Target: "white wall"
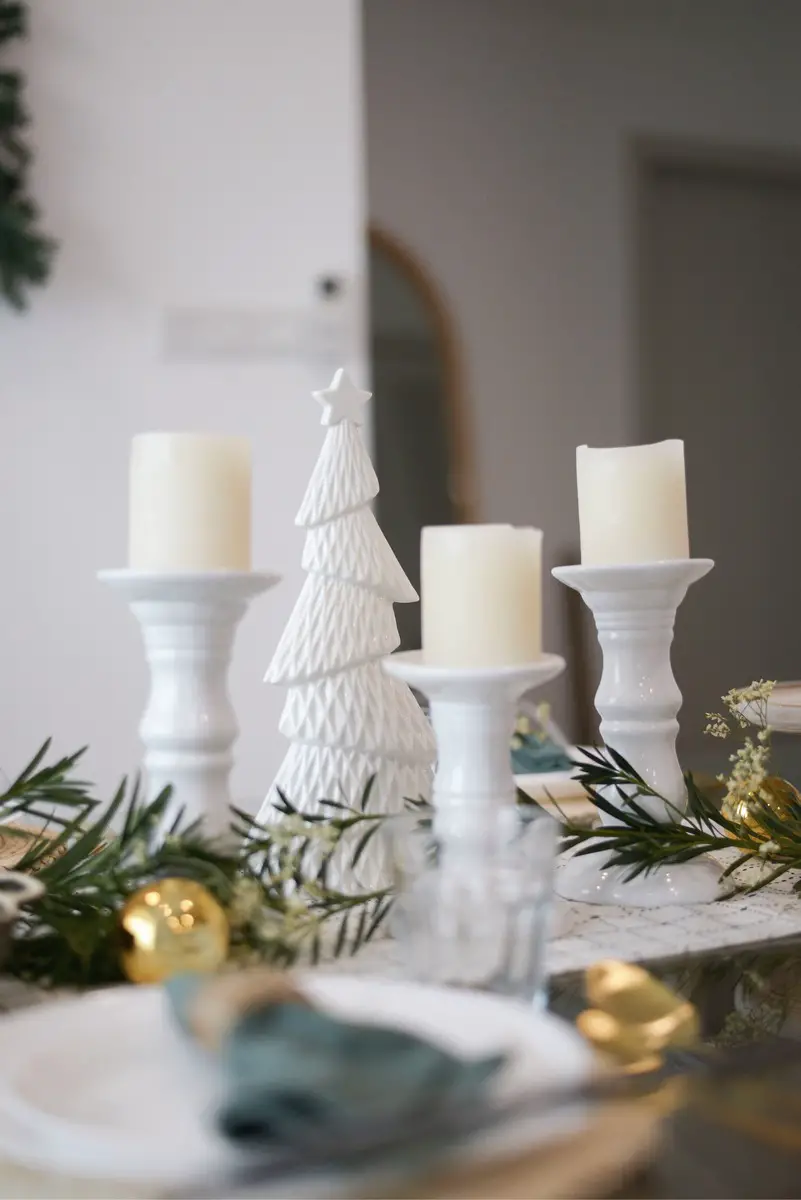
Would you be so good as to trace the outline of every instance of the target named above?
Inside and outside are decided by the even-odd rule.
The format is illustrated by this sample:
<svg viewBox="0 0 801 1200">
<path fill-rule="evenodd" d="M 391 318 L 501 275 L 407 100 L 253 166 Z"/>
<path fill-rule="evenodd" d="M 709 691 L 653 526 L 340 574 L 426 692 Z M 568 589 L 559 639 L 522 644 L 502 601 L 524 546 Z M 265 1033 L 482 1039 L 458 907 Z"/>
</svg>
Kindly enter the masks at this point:
<svg viewBox="0 0 801 1200">
<path fill-rule="evenodd" d="M 147 691 L 137 625 L 118 599 L 94 580 L 96 568 L 125 564 L 127 453 L 133 433 L 156 427 L 242 432 L 254 439 L 254 565 L 275 568 L 286 576 L 282 586 L 259 601 L 243 626 L 236 650 L 231 689 L 243 728 L 234 788 L 238 798 L 261 799 L 285 748 L 276 728 L 283 695 L 260 681 L 300 586 L 302 537 L 292 523 L 322 438 L 318 407 L 308 394 L 330 367 L 299 361 L 182 364 L 165 362 L 161 346 L 165 310 L 174 305 L 302 308 L 312 303 L 315 276 L 328 269 L 343 273 L 358 291 L 362 269 L 359 7 L 356 0 L 62 0 L 34 6 L 32 37 L 24 52 L 38 158 L 32 188 L 62 246 L 52 283 L 21 319 L 0 309 L 0 766 L 12 773 L 49 733 L 64 752 L 89 742 L 86 772 L 106 789 L 140 761 L 136 729 Z"/>
<path fill-rule="evenodd" d="M 441 281 L 460 326 L 478 455 L 478 488 L 483 519 L 542 523 L 550 562 L 577 543 L 574 449 L 579 442 L 614 445 L 634 438 L 635 341 L 629 153 L 632 135 L 671 135 L 743 146 L 801 147 L 801 5 L 758 0 L 490 0 L 366 0 L 366 40 L 369 209 L 371 218 L 409 243 Z M 561 599 L 554 583 L 546 599 L 548 648 L 562 647 Z"/>
</svg>

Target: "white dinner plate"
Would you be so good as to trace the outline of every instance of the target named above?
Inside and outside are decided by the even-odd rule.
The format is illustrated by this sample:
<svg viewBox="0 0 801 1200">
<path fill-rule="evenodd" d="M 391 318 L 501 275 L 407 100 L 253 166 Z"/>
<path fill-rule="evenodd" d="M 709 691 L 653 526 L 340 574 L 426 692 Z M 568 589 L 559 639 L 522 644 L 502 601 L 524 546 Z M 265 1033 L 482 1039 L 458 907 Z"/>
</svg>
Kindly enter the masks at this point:
<svg viewBox="0 0 801 1200">
<path fill-rule="evenodd" d="M 242 1158 L 214 1132 L 213 1119 L 219 1081 L 211 1063 L 176 1030 L 161 990 L 148 987 L 120 987 L 20 1012 L 0 1020 L 0 1155 L 30 1167 L 104 1180 L 170 1185 L 223 1170 Z M 591 1069 L 592 1053 L 571 1027 L 554 1017 L 517 1002 L 473 992 L 315 972 L 303 977 L 303 987 L 319 1005 L 347 1018 L 395 1026 L 417 1033 L 460 1055 L 474 1058 L 502 1050 L 509 1058 L 495 1085 L 499 1097 L 508 1098 L 530 1087 L 579 1083 Z M 480 1158 L 518 1151 L 572 1130 L 582 1120 L 581 1113 L 560 1111 L 512 1125 L 472 1142 L 468 1152 Z"/>
</svg>

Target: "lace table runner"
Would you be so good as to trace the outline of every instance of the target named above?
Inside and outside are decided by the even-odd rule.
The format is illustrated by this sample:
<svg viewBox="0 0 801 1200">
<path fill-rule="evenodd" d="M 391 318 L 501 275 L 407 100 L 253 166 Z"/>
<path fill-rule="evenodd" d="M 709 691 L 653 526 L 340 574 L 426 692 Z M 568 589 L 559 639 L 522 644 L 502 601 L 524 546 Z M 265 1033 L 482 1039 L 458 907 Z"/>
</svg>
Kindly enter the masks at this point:
<svg viewBox="0 0 801 1200">
<path fill-rule="evenodd" d="M 546 969 L 552 981 L 583 970 L 602 958 L 616 958 L 646 964 L 677 958 L 702 957 L 726 950 L 742 950 L 758 945 L 761 949 L 787 938 L 801 937 L 801 896 L 793 891 L 793 884 L 801 878 L 801 873 L 793 872 L 756 893 L 738 896 L 711 904 L 667 906 L 649 909 L 581 903 L 556 899 L 553 932 L 546 951 Z M 367 945 L 355 959 L 340 960 L 327 969 L 399 976 L 403 971 L 397 946 L 389 939 Z M 754 880 L 756 872 L 747 867 L 740 875 L 740 882 Z M 728 852 L 716 856 L 723 866 L 732 858 Z"/>
<path fill-rule="evenodd" d="M 547 959 L 548 973 L 554 977 L 584 969 L 600 958 L 612 957 L 645 964 L 671 957 L 702 956 L 726 949 L 742 949 L 758 943 L 762 948 L 770 943 L 795 936 L 801 937 L 801 896 L 792 889 L 801 877 L 801 873 L 791 872 L 779 880 L 754 893 L 742 894 L 710 904 L 667 906 L 649 909 L 558 901 L 558 935 L 549 944 Z M 761 865 L 744 867 L 738 874 L 739 884 L 752 884 L 765 867 Z M 728 851 L 713 856 L 723 868 L 734 856 Z"/>
<path fill-rule="evenodd" d="M 546 966 L 549 977 L 557 981 L 560 977 L 581 971 L 600 959 L 612 957 L 645 964 L 675 957 L 701 957 L 729 949 L 740 950 L 758 945 L 765 950 L 771 943 L 794 937 L 801 939 L 801 896 L 792 889 L 801 878 L 800 872 L 792 872 L 759 891 L 710 904 L 665 907 L 646 909 L 555 900 L 554 934 L 547 947 Z M 398 976 L 403 972 L 396 945 L 388 937 L 369 944 L 354 958 L 343 958 L 324 966 L 328 970 Z M 0 1013 L 54 998 L 54 994 L 0 976 Z M 740 882 L 752 882 L 760 868 L 746 867 L 740 876 Z M 727 852 L 715 856 L 723 867 L 732 856 Z"/>
</svg>

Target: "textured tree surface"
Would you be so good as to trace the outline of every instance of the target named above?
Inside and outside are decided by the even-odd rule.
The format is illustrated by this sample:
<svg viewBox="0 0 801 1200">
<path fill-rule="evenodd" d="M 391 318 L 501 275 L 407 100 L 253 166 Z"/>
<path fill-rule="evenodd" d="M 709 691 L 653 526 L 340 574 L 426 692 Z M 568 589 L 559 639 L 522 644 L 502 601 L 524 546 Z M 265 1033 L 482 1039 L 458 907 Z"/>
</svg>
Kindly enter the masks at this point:
<svg viewBox="0 0 801 1200">
<path fill-rule="evenodd" d="M 356 803 L 369 779 L 375 777 L 370 804 L 375 812 L 401 812 L 405 799 L 429 798 L 435 747 L 432 729 L 409 688 L 384 673 L 379 660 L 400 645 L 392 603 L 417 601 L 417 596 L 369 508 L 379 484 L 359 430 L 363 406 L 370 394 L 358 391 L 343 372 L 338 372 L 330 389 L 314 394 L 324 407 L 322 423 L 329 428 L 295 522 L 307 530 L 302 566 L 309 574 L 267 672 L 267 681 L 289 687 L 279 729 L 292 742 L 259 817 L 269 821 L 280 791 L 303 813 L 317 813 L 324 798 Z M 360 884 L 375 887 L 382 875 L 381 844 L 376 839 L 361 861 Z"/>
</svg>

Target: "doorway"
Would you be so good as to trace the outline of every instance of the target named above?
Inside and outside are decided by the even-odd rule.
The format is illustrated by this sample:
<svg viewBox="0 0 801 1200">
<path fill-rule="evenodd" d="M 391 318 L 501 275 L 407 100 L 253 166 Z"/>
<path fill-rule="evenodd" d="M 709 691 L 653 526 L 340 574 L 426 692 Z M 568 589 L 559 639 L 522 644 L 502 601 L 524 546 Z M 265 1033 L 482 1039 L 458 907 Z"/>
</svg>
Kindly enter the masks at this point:
<svg viewBox="0 0 801 1200">
<path fill-rule="evenodd" d="M 801 678 L 801 569 L 797 531 L 801 513 L 801 159 L 758 154 L 730 154 L 651 145 L 638 153 L 639 283 L 639 442 L 679 436 L 685 440 L 692 554 L 716 560 L 715 571 L 690 591 L 679 614 L 674 655 L 675 673 L 684 696 L 681 755 L 684 765 L 695 770 L 722 769 L 721 745 L 703 737 L 704 713 L 718 708 L 721 693 L 757 678 Z M 801 767 L 801 738 L 777 746 L 776 766 L 788 771 Z"/>
<path fill-rule="evenodd" d="M 454 323 L 439 286 L 419 258 L 398 238 L 374 227 L 369 230 L 369 307 L 375 461 L 380 487 L 375 513 L 384 533 L 415 589 L 420 590 L 420 533 L 423 526 L 475 521 L 471 443 L 468 431 L 460 351 Z M 396 605 L 395 612 L 403 650 L 420 647 L 420 605 Z"/>
</svg>

